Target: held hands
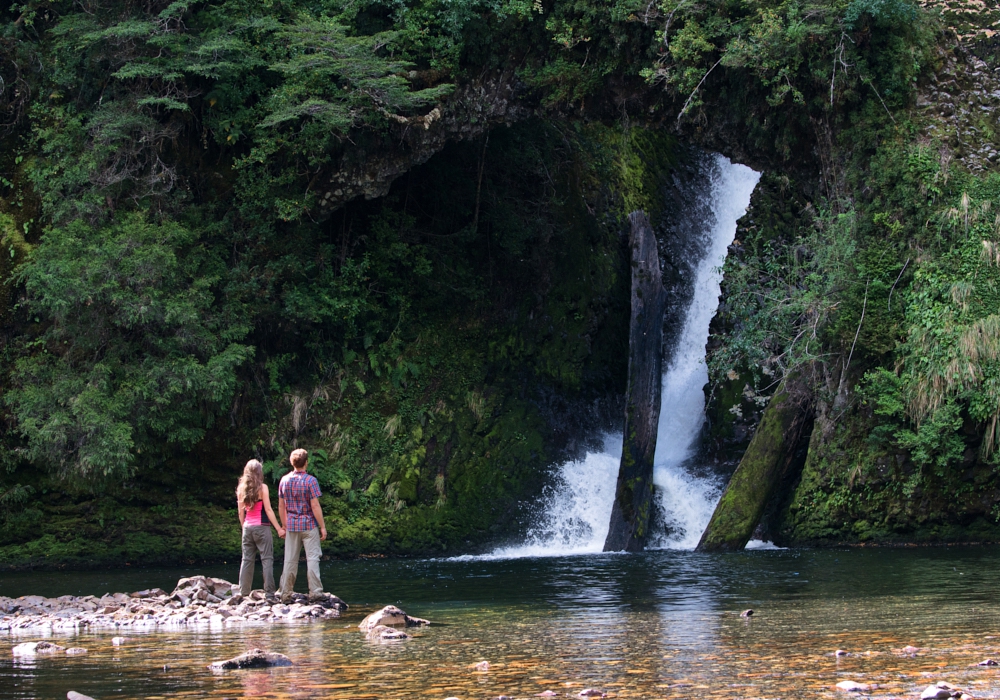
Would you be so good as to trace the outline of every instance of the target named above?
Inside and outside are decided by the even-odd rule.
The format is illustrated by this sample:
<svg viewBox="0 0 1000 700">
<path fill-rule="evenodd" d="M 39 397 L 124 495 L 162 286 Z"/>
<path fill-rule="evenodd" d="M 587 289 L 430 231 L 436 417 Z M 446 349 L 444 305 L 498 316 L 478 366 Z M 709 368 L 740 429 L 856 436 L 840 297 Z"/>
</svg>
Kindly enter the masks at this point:
<svg viewBox="0 0 1000 700">
<path fill-rule="evenodd" d="M 279 526 L 277 529 L 278 534 L 279 538 L 285 538 L 286 533 L 285 529 Z"/>
</svg>

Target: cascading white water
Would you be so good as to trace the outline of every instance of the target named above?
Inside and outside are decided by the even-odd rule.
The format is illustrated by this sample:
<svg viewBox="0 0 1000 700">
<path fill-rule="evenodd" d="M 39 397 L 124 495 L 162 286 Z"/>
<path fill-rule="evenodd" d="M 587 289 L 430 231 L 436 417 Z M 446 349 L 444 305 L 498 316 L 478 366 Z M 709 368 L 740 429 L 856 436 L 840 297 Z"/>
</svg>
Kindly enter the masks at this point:
<svg viewBox="0 0 1000 700">
<path fill-rule="evenodd" d="M 654 478 L 665 535 L 651 543 L 653 547 L 692 549 L 697 545 L 719 498 L 722 484 L 709 477 L 698 477 L 686 469 L 705 421 L 704 388 L 709 379 L 705 359 L 710 323 L 717 310 L 721 291 L 722 269 L 728 248 L 734 240 L 738 221 L 745 213 L 760 175 L 748 167 L 732 163 L 723 156 L 716 155 L 708 194 L 714 221 L 706 222 L 704 255 L 694 270 L 694 291 L 677 344 L 663 377 L 656 453 L 654 459 Z"/>
<path fill-rule="evenodd" d="M 707 195 L 712 219 L 699 222 L 698 235 L 705 237 L 704 244 L 695 247 L 703 253 L 694 268 L 693 297 L 683 316 L 683 326 L 663 378 L 657 448 L 654 461 L 654 480 L 666 533 L 651 544 L 656 548 L 694 549 L 719 498 L 720 485 L 710 478 L 696 476 L 687 467 L 705 419 L 703 389 L 708 380 L 705 357 L 709 326 L 718 306 L 723 265 L 728 247 L 734 240 L 737 220 L 744 215 L 760 174 L 719 155 L 707 163 L 711 170 Z M 565 463 L 559 466 L 554 483 L 543 496 L 544 520 L 530 531 L 524 544 L 497 549 L 486 558 L 510 558 L 540 556 L 558 556 L 601 552 L 608 531 L 621 453 L 622 435 L 607 435 L 602 453 L 588 453 L 584 459 Z"/>
</svg>

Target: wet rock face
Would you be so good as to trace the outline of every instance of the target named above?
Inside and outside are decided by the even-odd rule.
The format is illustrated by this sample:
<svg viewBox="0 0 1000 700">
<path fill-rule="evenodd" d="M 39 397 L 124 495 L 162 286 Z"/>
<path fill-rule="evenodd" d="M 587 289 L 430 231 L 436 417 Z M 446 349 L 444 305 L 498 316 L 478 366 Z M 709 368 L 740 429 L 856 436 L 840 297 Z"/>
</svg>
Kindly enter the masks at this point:
<svg viewBox="0 0 1000 700">
<path fill-rule="evenodd" d="M 663 319 L 667 294 L 662 285 L 657 242 L 649 221 L 642 211 L 630 214 L 632 283 L 627 395 L 623 448 L 609 530 L 603 551 L 641 551 L 649 534 L 653 491 L 653 465 L 659 421 L 663 347 Z"/>
<path fill-rule="evenodd" d="M 460 141 L 478 138 L 494 127 L 522 121 L 536 112 L 532 107 L 524 103 L 521 83 L 511 70 L 484 77 L 458 87 L 451 95 L 425 115 L 410 117 L 395 117 L 384 137 L 368 133 L 350 143 L 330 174 L 316 189 L 320 216 L 328 215 L 352 199 L 363 197 L 370 200 L 387 194 L 393 181 L 415 166 L 424 163 L 451 141 Z"/>
<path fill-rule="evenodd" d="M 0 632 L 15 634 L 36 634 L 40 632 L 75 632 L 101 629 L 131 631 L 207 626 L 218 627 L 304 622 L 338 618 L 347 607 L 346 603 L 336 596 L 327 593 L 313 601 L 303 594 L 293 594 L 288 604 L 266 599 L 262 590 L 253 591 L 247 598 L 242 597 L 237 586 L 225 580 L 202 576 L 181 579 L 170 595 L 159 589 L 122 593 L 108 594 L 100 598 L 93 596 L 63 596 L 51 599 L 38 596 L 25 596 L 18 598 L 0 597 Z M 24 654 L 51 653 L 38 646 L 49 642 L 40 642 L 29 652 L 26 645 L 18 645 L 14 650 L 24 646 Z M 115 637 L 119 644 L 127 643 L 128 637 Z"/>
<path fill-rule="evenodd" d="M 269 652 L 256 648 L 236 657 L 226 660 L 214 662 L 207 667 L 214 671 L 246 669 L 280 667 L 285 667 L 294 665 L 290 658 L 280 653 Z"/>
</svg>

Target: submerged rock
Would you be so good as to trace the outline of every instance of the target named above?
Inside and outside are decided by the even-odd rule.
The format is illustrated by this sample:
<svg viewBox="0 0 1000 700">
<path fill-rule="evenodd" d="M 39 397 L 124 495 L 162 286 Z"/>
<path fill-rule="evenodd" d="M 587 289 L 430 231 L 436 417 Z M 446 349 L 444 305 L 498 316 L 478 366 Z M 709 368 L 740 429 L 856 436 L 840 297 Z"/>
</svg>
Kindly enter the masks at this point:
<svg viewBox="0 0 1000 700">
<path fill-rule="evenodd" d="M 231 659 L 214 662 L 207 667 L 214 671 L 261 668 L 284 667 L 294 665 L 290 658 L 280 653 L 269 652 L 256 648 Z"/>
<path fill-rule="evenodd" d="M 740 616 L 745 618 L 749 618 L 753 616 L 755 614 L 753 609 L 747 609 L 740 613 Z"/>
<path fill-rule="evenodd" d="M 387 605 L 381 609 L 366 616 L 358 626 L 362 631 L 370 631 L 379 626 L 403 626 L 407 627 L 416 626 L 424 626 L 432 624 L 427 620 L 413 617 L 408 615 L 398 607 L 391 605 Z"/>
<path fill-rule="evenodd" d="M 606 693 L 598 689 L 588 688 L 583 690 L 578 693 L 578 697 L 599 697 L 603 698 L 607 696 Z"/>
<path fill-rule="evenodd" d="M 860 683 L 853 681 L 841 681 L 836 684 L 837 689 L 847 692 L 867 692 L 877 688 L 877 685 Z"/>
<path fill-rule="evenodd" d="M 489 661 L 483 660 L 473 665 L 474 670 L 480 672 L 484 672 L 489 671 L 491 667 Z"/>
<path fill-rule="evenodd" d="M 368 638 L 375 641 L 400 641 L 410 639 L 411 635 L 397 629 L 383 625 L 379 625 L 367 631 Z"/>
<path fill-rule="evenodd" d="M 849 656 L 849 652 L 846 651 L 841 649 L 839 649 L 834 652 L 834 656 L 836 657 L 840 657 Z"/>
<path fill-rule="evenodd" d="M 79 655 L 88 653 L 88 650 L 86 648 L 78 647 L 73 647 L 65 650 L 66 655 Z"/>
<path fill-rule="evenodd" d="M 30 656 L 48 654 L 53 654 L 65 651 L 65 647 L 46 641 L 41 641 L 37 642 L 28 642 L 19 644 L 13 647 L 12 652 L 13 656 Z"/>
<path fill-rule="evenodd" d="M 988 658 L 974 665 L 976 666 L 996 666 L 1000 665 L 997 661 L 992 659 Z"/>
<path fill-rule="evenodd" d="M 72 690 L 67 692 L 67 700 L 95 700 L 94 698 L 85 695 Z"/>
</svg>

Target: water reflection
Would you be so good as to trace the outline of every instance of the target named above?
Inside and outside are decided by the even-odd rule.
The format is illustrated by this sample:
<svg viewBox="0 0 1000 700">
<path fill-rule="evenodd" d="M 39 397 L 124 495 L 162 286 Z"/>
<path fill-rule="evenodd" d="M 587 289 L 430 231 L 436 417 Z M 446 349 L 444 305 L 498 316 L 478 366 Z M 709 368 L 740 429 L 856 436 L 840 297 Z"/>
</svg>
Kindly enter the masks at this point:
<svg viewBox="0 0 1000 700">
<path fill-rule="evenodd" d="M 0 698 L 64 697 L 69 688 L 96 697 L 446 698 L 529 697 L 550 688 L 562 695 L 597 686 L 619 697 L 835 697 L 834 683 L 846 679 L 879 683 L 881 697 L 916 693 L 932 681 L 945 680 L 970 688 L 979 697 L 1000 692 L 997 670 L 969 666 L 985 657 L 1000 655 L 1000 623 L 994 579 L 1000 548 L 818 551 L 758 551 L 719 556 L 661 551 L 638 556 L 596 556 L 498 561 L 388 560 L 325 563 L 323 577 L 339 583 L 332 589 L 354 605 L 343 620 L 319 624 L 135 635 L 125 647 L 112 647 L 110 634 L 83 634 L 61 643 L 89 648 L 88 655 L 12 661 L 9 648 L 23 638 L 0 640 Z M 0 576 L 0 594 L 25 593 L 37 583 L 60 593 L 99 582 L 89 593 L 136 588 L 134 581 L 169 589 L 183 572 L 164 570 L 76 578 L 70 574 Z M 367 611 L 389 602 L 436 623 L 405 644 L 373 645 L 357 632 L 356 624 Z M 205 667 L 210 661 L 235 655 L 254 646 L 285 653 L 296 661 L 294 668 L 213 674 Z M 487 673 L 477 672 L 471 666 L 484 658 L 493 665 Z M 749 621 L 738 615 L 745 607 L 757 611 Z M 912 655 L 900 651 L 909 644 L 920 650 Z M 833 657 L 836 649 L 848 650 L 851 656 Z"/>
</svg>

